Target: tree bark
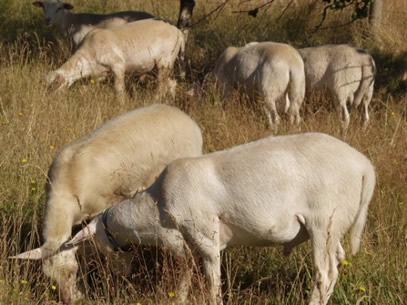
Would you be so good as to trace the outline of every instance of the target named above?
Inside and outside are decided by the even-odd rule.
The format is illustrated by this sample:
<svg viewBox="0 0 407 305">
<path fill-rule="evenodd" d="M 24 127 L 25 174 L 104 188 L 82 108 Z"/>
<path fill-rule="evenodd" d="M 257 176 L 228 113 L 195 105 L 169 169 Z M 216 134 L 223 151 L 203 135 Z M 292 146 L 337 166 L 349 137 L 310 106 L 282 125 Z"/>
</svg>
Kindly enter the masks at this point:
<svg viewBox="0 0 407 305">
<path fill-rule="evenodd" d="M 180 0 L 180 9 L 178 21 L 177 26 L 184 34 L 185 36 L 185 40 L 187 40 L 190 25 L 191 25 L 192 16 L 193 12 L 193 9 L 195 5 L 195 1 L 193 0 Z"/>
<path fill-rule="evenodd" d="M 376 28 L 380 27 L 382 19 L 382 15 L 383 1 L 381 0 L 376 0 L 374 1 L 373 1 L 370 8 L 369 17 L 369 21 L 371 25 L 375 28 Z"/>
</svg>

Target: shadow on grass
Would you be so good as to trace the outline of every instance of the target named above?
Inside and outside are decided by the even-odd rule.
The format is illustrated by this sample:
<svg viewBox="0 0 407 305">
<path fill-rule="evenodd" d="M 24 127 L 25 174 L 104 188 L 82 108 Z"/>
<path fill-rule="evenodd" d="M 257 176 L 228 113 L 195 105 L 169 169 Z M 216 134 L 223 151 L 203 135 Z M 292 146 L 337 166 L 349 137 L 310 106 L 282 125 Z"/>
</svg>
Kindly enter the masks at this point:
<svg viewBox="0 0 407 305">
<path fill-rule="evenodd" d="M 396 95 L 406 94 L 407 90 L 407 80 L 402 80 L 405 76 L 407 65 L 407 51 L 403 52 L 399 54 L 395 54 L 374 50 L 372 53 L 376 63 L 377 71 L 375 83 L 375 91 L 382 91 L 387 94 L 391 94 Z"/>
</svg>

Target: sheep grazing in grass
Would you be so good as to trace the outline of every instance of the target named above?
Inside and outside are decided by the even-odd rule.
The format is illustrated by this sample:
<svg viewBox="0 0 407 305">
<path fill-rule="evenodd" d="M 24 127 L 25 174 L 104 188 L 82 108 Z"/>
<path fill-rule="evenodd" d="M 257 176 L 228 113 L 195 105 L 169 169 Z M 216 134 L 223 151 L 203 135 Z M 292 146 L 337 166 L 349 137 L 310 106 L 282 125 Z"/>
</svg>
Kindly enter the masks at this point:
<svg viewBox="0 0 407 305">
<path fill-rule="evenodd" d="M 70 238 L 73 225 L 80 224 L 84 219 L 93 217 L 108 207 L 134 195 L 137 191 L 151 184 L 169 162 L 176 158 L 201 155 L 203 142 L 200 128 L 191 118 L 179 109 L 162 104 L 137 109 L 111 120 L 95 131 L 79 140 L 64 147 L 53 160 L 48 173 L 47 196 L 43 229 L 44 242 L 41 247 L 15 256 L 20 259 L 43 259 L 43 269 L 46 275 L 57 281 L 63 303 L 70 304 L 82 296 L 76 286 L 76 276 L 78 264 L 75 258 L 76 248 L 51 256 L 54 252 Z"/>
<path fill-rule="evenodd" d="M 124 11 L 107 14 L 102 14 L 80 13 L 77 14 L 69 12 L 74 8 L 71 4 L 57 0 L 43 0 L 31 3 L 35 6 L 43 9 L 45 23 L 49 25 L 51 24 L 56 25 L 59 31 L 69 40 L 73 42 L 75 49 L 77 48 L 87 33 L 94 28 L 110 28 L 130 22 L 143 19 L 154 18 L 151 14 L 139 11 Z"/>
<path fill-rule="evenodd" d="M 102 76 L 109 72 L 113 72 L 115 83 L 115 89 L 119 100 L 123 102 L 125 91 L 125 72 L 132 72 L 140 75 L 151 71 L 156 67 L 158 76 L 158 96 L 162 97 L 165 93 L 170 93 L 171 97 L 175 98 L 176 81 L 173 77 L 173 70 L 175 61 L 180 53 L 180 62 L 182 66 L 181 76 L 183 77 L 185 72 L 183 67 L 185 43 L 182 32 L 174 26 L 160 19 L 147 19 L 129 23 L 110 29 L 95 29 L 88 33 L 78 50 L 73 54 L 71 58 L 58 69 L 47 74 L 46 80 L 53 89 L 68 87 L 76 80 L 90 76 Z"/>
<path fill-rule="evenodd" d="M 375 78 L 376 69 L 374 59 L 364 50 L 343 44 L 341 45 L 325 45 L 317 47 L 306 48 L 298 50 L 303 59 L 304 63 L 307 91 L 327 89 L 332 99 L 337 112 L 340 117 L 342 132 L 346 135 L 350 120 L 347 104 L 354 107 L 360 106 L 361 118 L 364 130 L 366 129 L 369 118 L 368 108 L 372 98 Z"/>
<path fill-rule="evenodd" d="M 234 89 L 239 89 L 253 99 L 262 99 L 264 103 L 264 108 L 270 124 L 274 131 L 277 131 L 277 126 L 280 120 L 278 112 L 289 112 L 290 122 L 299 124 L 301 119 L 299 111 L 305 94 L 305 85 L 304 66 L 301 57 L 294 48 L 286 44 L 270 42 L 252 42 L 242 47 L 228 47 L 220 56 L 215 66 L 214 73 L 217 80 L 223 88 L 223 97 L 226 98 L 230 97 Z"/>
<path fill-rule="evenodd" d="M 345 233 L 352 227 L 351 240 L 352 254 L 358 251 L 368 209 L 375 188 L 375 171 L 370 161 L 362 154 L 347 144 L 333 137 L 318 133 L 306 133 L 297 135 L 270 137 L 222 151 L 192 158 L 183 158 L 175 160 L 168 165 L 151 187 L 131 198 L 107 209 L 74 237 L 68 244 L 75 245 L 93 236 L 101 249 L 110 250 L 114 248 L 112 241 L 121 247 L 131 244 L 161 245 L 170 250 L 181 262 L 189 259 L 185 245 L 202 258 L 205 274 L 209 284 L 210 304 L 222 304 L 220 251 L 229 246 L 269 246 L 280 244 L 284 246 L 284 253 L 288 255 L 295 246 L 307 240 L 311 240 L 315 282 L 309 301 L 309 305 L 326 305 L 332 293 L 338 276 L 338 265 L 343 261 L 345 254 L 341 241 Z M 184 265 L 179 287 L 175 295 L 179 298 L 176 304 L 185 304 L 190 284 L 191 269 Z"/>
</svg>

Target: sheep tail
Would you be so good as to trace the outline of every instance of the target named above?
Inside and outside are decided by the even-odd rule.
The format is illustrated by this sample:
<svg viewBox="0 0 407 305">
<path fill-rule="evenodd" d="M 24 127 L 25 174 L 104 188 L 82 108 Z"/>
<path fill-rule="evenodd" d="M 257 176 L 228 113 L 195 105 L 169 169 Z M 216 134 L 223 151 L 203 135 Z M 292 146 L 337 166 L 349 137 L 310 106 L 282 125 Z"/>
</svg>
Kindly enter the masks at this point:
<svg viewBox="0 0 407 305">
<path fill-rule="evenodd" d="M 360 204 L 359 209 L 352 227 L 351 236 L 351 241 L 352 255 L 356 255 L 359 249 L 362 234 L 366 221 L 367 217 L 368 207 L 373 196 L 375 185 L 375 172 L 373 166 L 370 165 L 367 172 L 362 176 L 362 182 Z"/>
<path fill-rule="evenodd" d="M 369 95 L 369 91 L 373 92 L 374 78 L 375 80 L 376 70 L 376 66 L 373 58 L 368 54 L 365 55 L 368 57 L 368 61 L 364 61 L 362 64 L 361 69 L 361 79 L 358 87 L 354 95 L 354 106 L 357 107 L 365 96 Z"/>
</svg>

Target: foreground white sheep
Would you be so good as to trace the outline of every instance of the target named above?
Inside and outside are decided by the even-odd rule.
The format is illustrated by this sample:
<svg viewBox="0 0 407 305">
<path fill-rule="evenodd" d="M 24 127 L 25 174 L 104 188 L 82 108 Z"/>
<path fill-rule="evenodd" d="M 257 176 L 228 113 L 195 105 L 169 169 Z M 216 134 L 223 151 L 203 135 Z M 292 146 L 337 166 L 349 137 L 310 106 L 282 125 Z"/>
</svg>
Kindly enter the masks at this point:
<svg viewBox="0 0 407 305">
<path fill-rule="evenodd" d="M 324 46 L 300 49 L 298 50 L 304 61 L 307 91 L 318 90 L 328 90 L 335 106 L 337 112 L 341 120 L 342 131 L 346 133 L 350 120 L 347 104 L 354 107 L 358 107 L 362 103 L 360 110 L 364 130 L 369 121 L 368 107 L 372 98 L 376 68 L 374 60 L 365 50 L 346 45 L 324 45 Z"/>
<path fill-rule="evenodd" d="M 324 134 L 309 133 L 288 136 L 272 137 L 199 157 L 178 159 L 170 163 L 153 185 L 133 198 L 115 205 L 96 218 L 68 243 L 74 245 L 94 235 L 99 245 L 108 250 L 113 248 L 112 240 L 122 247 L 131 243 L 164 246 L 182 261 L 187 259 L 183 247 L 185 242 L 203 259 L 204 269 L 210 287 L 211 304 L 221 304 L 220 251 L 229 246 L 271 246 L 277 244 L 284 244 L 284 253 L 289 254 L 292 248 L 306 240 L 311 239 L 315 281 L 309 305 L 325 305 L 333 291 L 338 274 L 338 265 L 346 256 L 340 242 L 344 234 L 352 225 L 351 242 L 353 255 L 358 251 L 362 234 L 375 184 L 375 171 L 370 161 L 362 154 L 342 141 Z M 176 294 L 179 298 L 177 304 L 185 304 L 191 274 L 190 270 L 184 270 L 179 290 Z"/>
<path fill-rule="evenodd" d="M 242 47 L 228 47 L 221 55 L 217 61 L 214 71 L 215 76 L 223 88 L 223 95 L 226 99 L 231 96 L 233 89 L 237 88 L 248 95 L 254 100 L 258 98 L 263 100 L 265 111 L 271 126 L 274 130 L 279 122 L 278 107 L 283 110 L 279 112 L 289 112 L 291 123 L 299 124 L 301 118 L 299 112 L 305 93 L 305 85 L 304 66 L 301 57 L 294 48 L 286 44 L 270 42 L 252 42 Z"/>
<path fill-rule="evenodd" d="M 77 14 L 69 12 L 74 8 L 71 4 L 57 0 L 43 0 L 31 3 L 35 6 L 43 9 L 45 24 L 55 24 L 58 29 L 67 39 L 72 41 L 76 49 L 87 33 L 94 28 L 109 28 L 130 22 L 154 17 L 150 14 L 145 12 L 135 11 L 125 11 L 108 14 L 101 14 L 81 13 Z"/>
<path fill-rule="evenodd" d="M 79 224 L 86 218 L 92 217 L 108 207 L 130 197 L 141 188 L 149 186 L 169 162 L 176 158 L 201 155 L 202 151 L 202 135 L 199 127 L 190 117 L 177 108 L 165 105 L 154 105 L 148 107 L 140 108 L 113 119 L 89 135 L 63 148 L 52 162 L 48 173 L 47 196 L 43 228 L 44 244 L 39 248 L 18 255 L 14 258 L 29 259 L 43 259 L 43 267 L 45 274 L 57 281 L 64 304 L 72 304 L 80 295 L 75 286 L 78 267 L 75 257 L 76 248 L 52 257 L 48 257 L 71 237 L 72 225 Z"/>
<path fill-rule="evenodd" d="M 115 90 L 120 100 L 124 99 L 125 85 L 125 72 L 132 72 L 138 74 L 144 74 L 157 68 L 158 78 L 158 93 L 170 92 L 171 96 L 175 96 L 176 81 L 172 76 L 175 61 L 179 53 L 181 64 L 183 64 L 184 49 L 185 45 L 182 32 L 174 26 L 162 20 L 156 19 L 147 19 L 129 23 L 109 29 L 95 29 L 88 33 L 80 47 L 66 63 L 56 70 L 49 73 L 46 78 L 47 82 L 56 88 L 69 87 L 74 81 L 91 75 L 96 76 L 112 72 L 115 80 Z"/>
</svg>

